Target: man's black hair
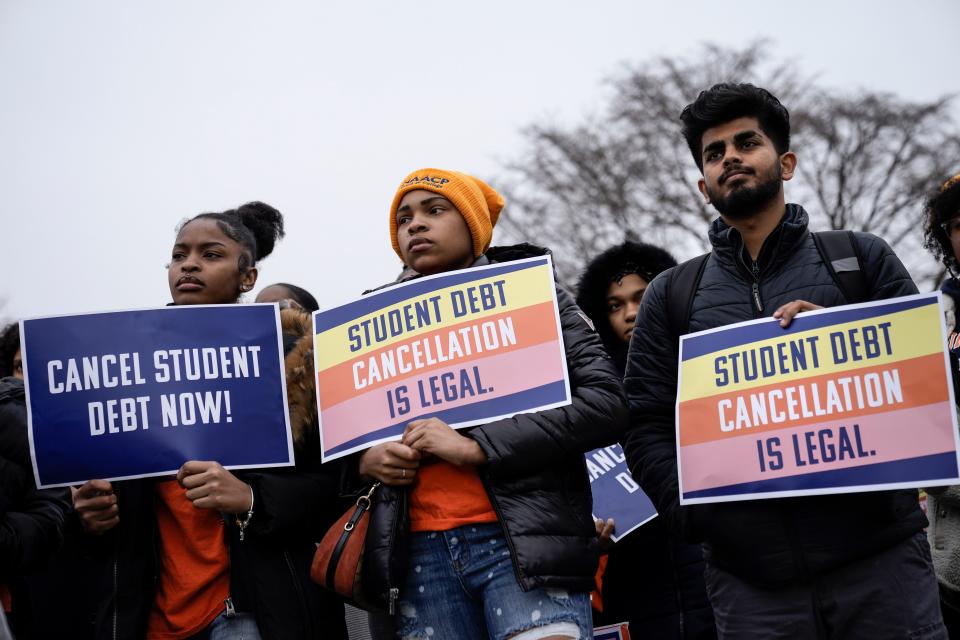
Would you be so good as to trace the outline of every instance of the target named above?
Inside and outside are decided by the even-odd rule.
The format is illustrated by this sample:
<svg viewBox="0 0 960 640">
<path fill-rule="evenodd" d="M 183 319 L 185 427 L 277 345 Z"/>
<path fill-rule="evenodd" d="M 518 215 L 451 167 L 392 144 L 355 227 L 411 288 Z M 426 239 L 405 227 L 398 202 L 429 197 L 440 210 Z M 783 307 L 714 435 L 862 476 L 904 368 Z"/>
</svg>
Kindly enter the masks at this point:
<svg viewBox="0 0 960 640">
<path fill-rule="evenodd" d="M 779 154 L 787 152 L 790 148 L 790 122 L 789 113 L 776 97 L 766 90 L 747 83 L 740 84 L 720 83 L 700 93 L 696 100 L 684 108 L 680 116 L 684 137 L 699 169 L 703 171 L 702 144 L 702 136 L 706 130 L 742 117 L 755 117 L 766 136 L 770 138 Z"/>
<path fill-rule="evenodd" d="M 7 377 L 13 375 L 13 362 L 16 352 L 20 350 L 20 343 L 19 322 L 14 322 L 4 327 L 0 336 L 0 377 Z"/>
<path fill-rule="evenodd" d="M 941 225 L 949 220 L 960 217 L 960 179 L 956 179 L 949 187 L 941 188 L 927 200 L 924 211 L 924 245 L 950 272 L 955 277 L 960 276 L 960 268 L 950 240 Z"/>
<path fill-rule="evenodd" d="M 608 350 L 615 355 L 623 348 L 622 344 L 613 333 L 607 314 L 607 292 L 611 283 L 618 282 L 627 275 L 636 274 L 649 283 L 661 272 L 676 265 L 676 261 L 670 253 L 656 246 L 632 241 L 627 241 L 604 251 L 588 263 L 581 276 L 577 286 L 577 303 L 580 308 L 593 322 L 597 331 Z"/>
<path fill-rule="evenodd" d="M 293 300 L 306 310 L 311 312 L 319 310 L 319 305 L 314 296 L 304 289 L 295 285 L 281 282 L 268 285 L 265 289 L 272 286 L 283 287 L 289 291 Z"/>
</svg>

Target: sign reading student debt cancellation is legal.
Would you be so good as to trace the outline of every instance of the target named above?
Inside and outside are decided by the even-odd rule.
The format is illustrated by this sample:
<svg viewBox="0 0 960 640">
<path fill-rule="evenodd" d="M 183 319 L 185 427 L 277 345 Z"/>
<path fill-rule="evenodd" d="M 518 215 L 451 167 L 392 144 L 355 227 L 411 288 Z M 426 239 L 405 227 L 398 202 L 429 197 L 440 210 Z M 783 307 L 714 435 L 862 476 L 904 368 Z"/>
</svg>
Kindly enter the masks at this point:
<svg viewBox="0 0 960 640">
<path fill-rule="evenodd" d="M 22 321 L 21 328 L 31 447 L 37 484 L 44 486 L 74 484 L 97 478 L 110 480 L 173 474 L 186 460 L 214 460 L 229 468 L 285 466 L 293 463 L 278 314 L 276 305 L 221 305 L 180 307 L 52 317 Z"/>
<path fill-rule="evenodd" d="M 681 500 L 683 504 L 950 484 L 958 483 L 958 436 L 939 294 L 934 293 L 815 311 L 798 315 L 786 331 L 773 318 L 747 322 L 684 336 L 681 341 L 676 420 Z"/>
<path fill-rule="evenodd" d="M 435 416 L 457 429 L 519 414 L 570 404 L 570 394 L 550 256 L 545 256 L 423 277 L 366 296 L 348 304 L 314 314 L 317 393 L 324 461 L 386 441 L 399 439 L 409 421 Z"/>
</svg>

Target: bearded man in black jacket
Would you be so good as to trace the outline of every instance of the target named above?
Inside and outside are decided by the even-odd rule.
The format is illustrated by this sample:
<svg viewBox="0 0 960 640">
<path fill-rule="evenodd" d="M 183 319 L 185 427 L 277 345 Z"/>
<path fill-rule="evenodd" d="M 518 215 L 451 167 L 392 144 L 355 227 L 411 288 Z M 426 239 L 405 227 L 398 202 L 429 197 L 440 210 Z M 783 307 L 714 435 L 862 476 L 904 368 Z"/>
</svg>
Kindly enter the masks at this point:
<svg viewBox="0 0 960 640">
<path fill-rule="evenodd" d="M 919 507 L 916 489 L 730 502 L 680 507 L 678 497 L 674 412 L 676 393 L 678 335 L 773 315 L 786 328 L 797 313 L 856 301 L 881 300 L 918 292 L 899 259 L 882 239 L 867 233 L 854 233 L 853 241 L 862 273 L 864 300 L 850 300 L 817 248 L 803 207 L 785 202 L 783 182 L 792 178 L 798 159 L 790 150 L 789 113 L 768 91 L 746 84 L 719 84 L 704 92 L 681 115 L 685 137 L 702 176 L 698 189 L 720 215 L 709 231 L 712 248 L 692 297 L 687 327 L 677 327 L 668 300 L 669 271 L 654 280 L 646 292 L 629 349 L 625 380 L 632 420 L 623 443 L 632 473 L 655 503 L 661 517 L 690 541 L 704 543 L 707 587 L 720 638 L 945 638 L 928 544 L 922 531 L 927 522 Z"/>
</svg>

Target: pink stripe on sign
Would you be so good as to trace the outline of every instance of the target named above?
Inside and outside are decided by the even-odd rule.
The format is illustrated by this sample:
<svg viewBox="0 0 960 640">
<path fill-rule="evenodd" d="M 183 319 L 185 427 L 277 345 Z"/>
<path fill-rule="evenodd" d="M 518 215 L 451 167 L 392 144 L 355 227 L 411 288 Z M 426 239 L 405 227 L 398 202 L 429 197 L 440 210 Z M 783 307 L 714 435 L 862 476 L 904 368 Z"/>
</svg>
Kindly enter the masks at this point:
<svg viewBox="0 0 960 640">
<path fill-rule="evenodd" d="M 473 361 L 467 364 L 432 370 L 427 374 L 407 378 L 396 384 L 386 386 L 355 397 L 323 410 L 322 417 L 324 448 L 330 449 L 374 430 L 407 421 L 401 417 L 391 417 L 387 394 L 400 386 L 406 386 L 411 408 L 407 415 L 415 417 L 434 410 L 438 411 L 505 396 L 562 380 L 564 375 L 559 344 L 554 341 Z M 465 395 L 449 401 L 445 398 L 441 375 L 454 373 L 451 383 L 459 395 L 462 374 L 469 386 L 476 387 L 475 377 L 479 375 L 480 385 L 486 392 L 479 395 Z M 439 404 L 434 401 L 435 387 L 440 400 Z"/>
<path fill-rule="evenodd" d="M 862 416 L 794 428 L 754 433 L 747 432 L 742 436 L 681 447 L 680 456 L 683 492 L 688 492 L 735 484 L 745 483 L 819 471 L 824 471 L 906 459 L 954 450 L 954 437 L 949 401 L 875 415 Z M 825 438 L 825 444 L 833 444 L 835 450 L 839 450 L 839 427 L 844 426 L 855 455 L 858 452 L 853 424 L 859 425 L 860 442 L 867 455 L 824 462 L 818 431 L 830 428 L 832 437 Z M 779 437 L 783 466 L 780 470 L 770 469 L 770 455 L 765 455 L 766 471 L 761 472 L 757 441 L 765 441 L 771 437 Z M 810 451 L 806 436 L 809 432 L 814 451 Z M 794 435 L 799 448 L 794 445 Z"/>
</svg>

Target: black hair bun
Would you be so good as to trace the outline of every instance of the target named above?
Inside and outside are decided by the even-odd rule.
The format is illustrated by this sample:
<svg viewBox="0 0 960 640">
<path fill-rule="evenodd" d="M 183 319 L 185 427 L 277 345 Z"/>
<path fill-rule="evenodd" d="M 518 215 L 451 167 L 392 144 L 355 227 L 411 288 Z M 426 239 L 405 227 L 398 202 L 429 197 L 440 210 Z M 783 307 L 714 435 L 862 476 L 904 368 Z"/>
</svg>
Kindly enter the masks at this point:
<svg viewBox="0 0 960 640">
<path fill-rule="evenodd" d="M 258 201 L 252 201 L 238 207 L 235 212 L 241 223 L 251 231 L 256 241 L 256 250 L 255 261 L 259 261 L 271 254 L 278 239 L 283 238 L 285 234 L 283 217 L 280 211 L 265 203 Z"/>
</svg>

